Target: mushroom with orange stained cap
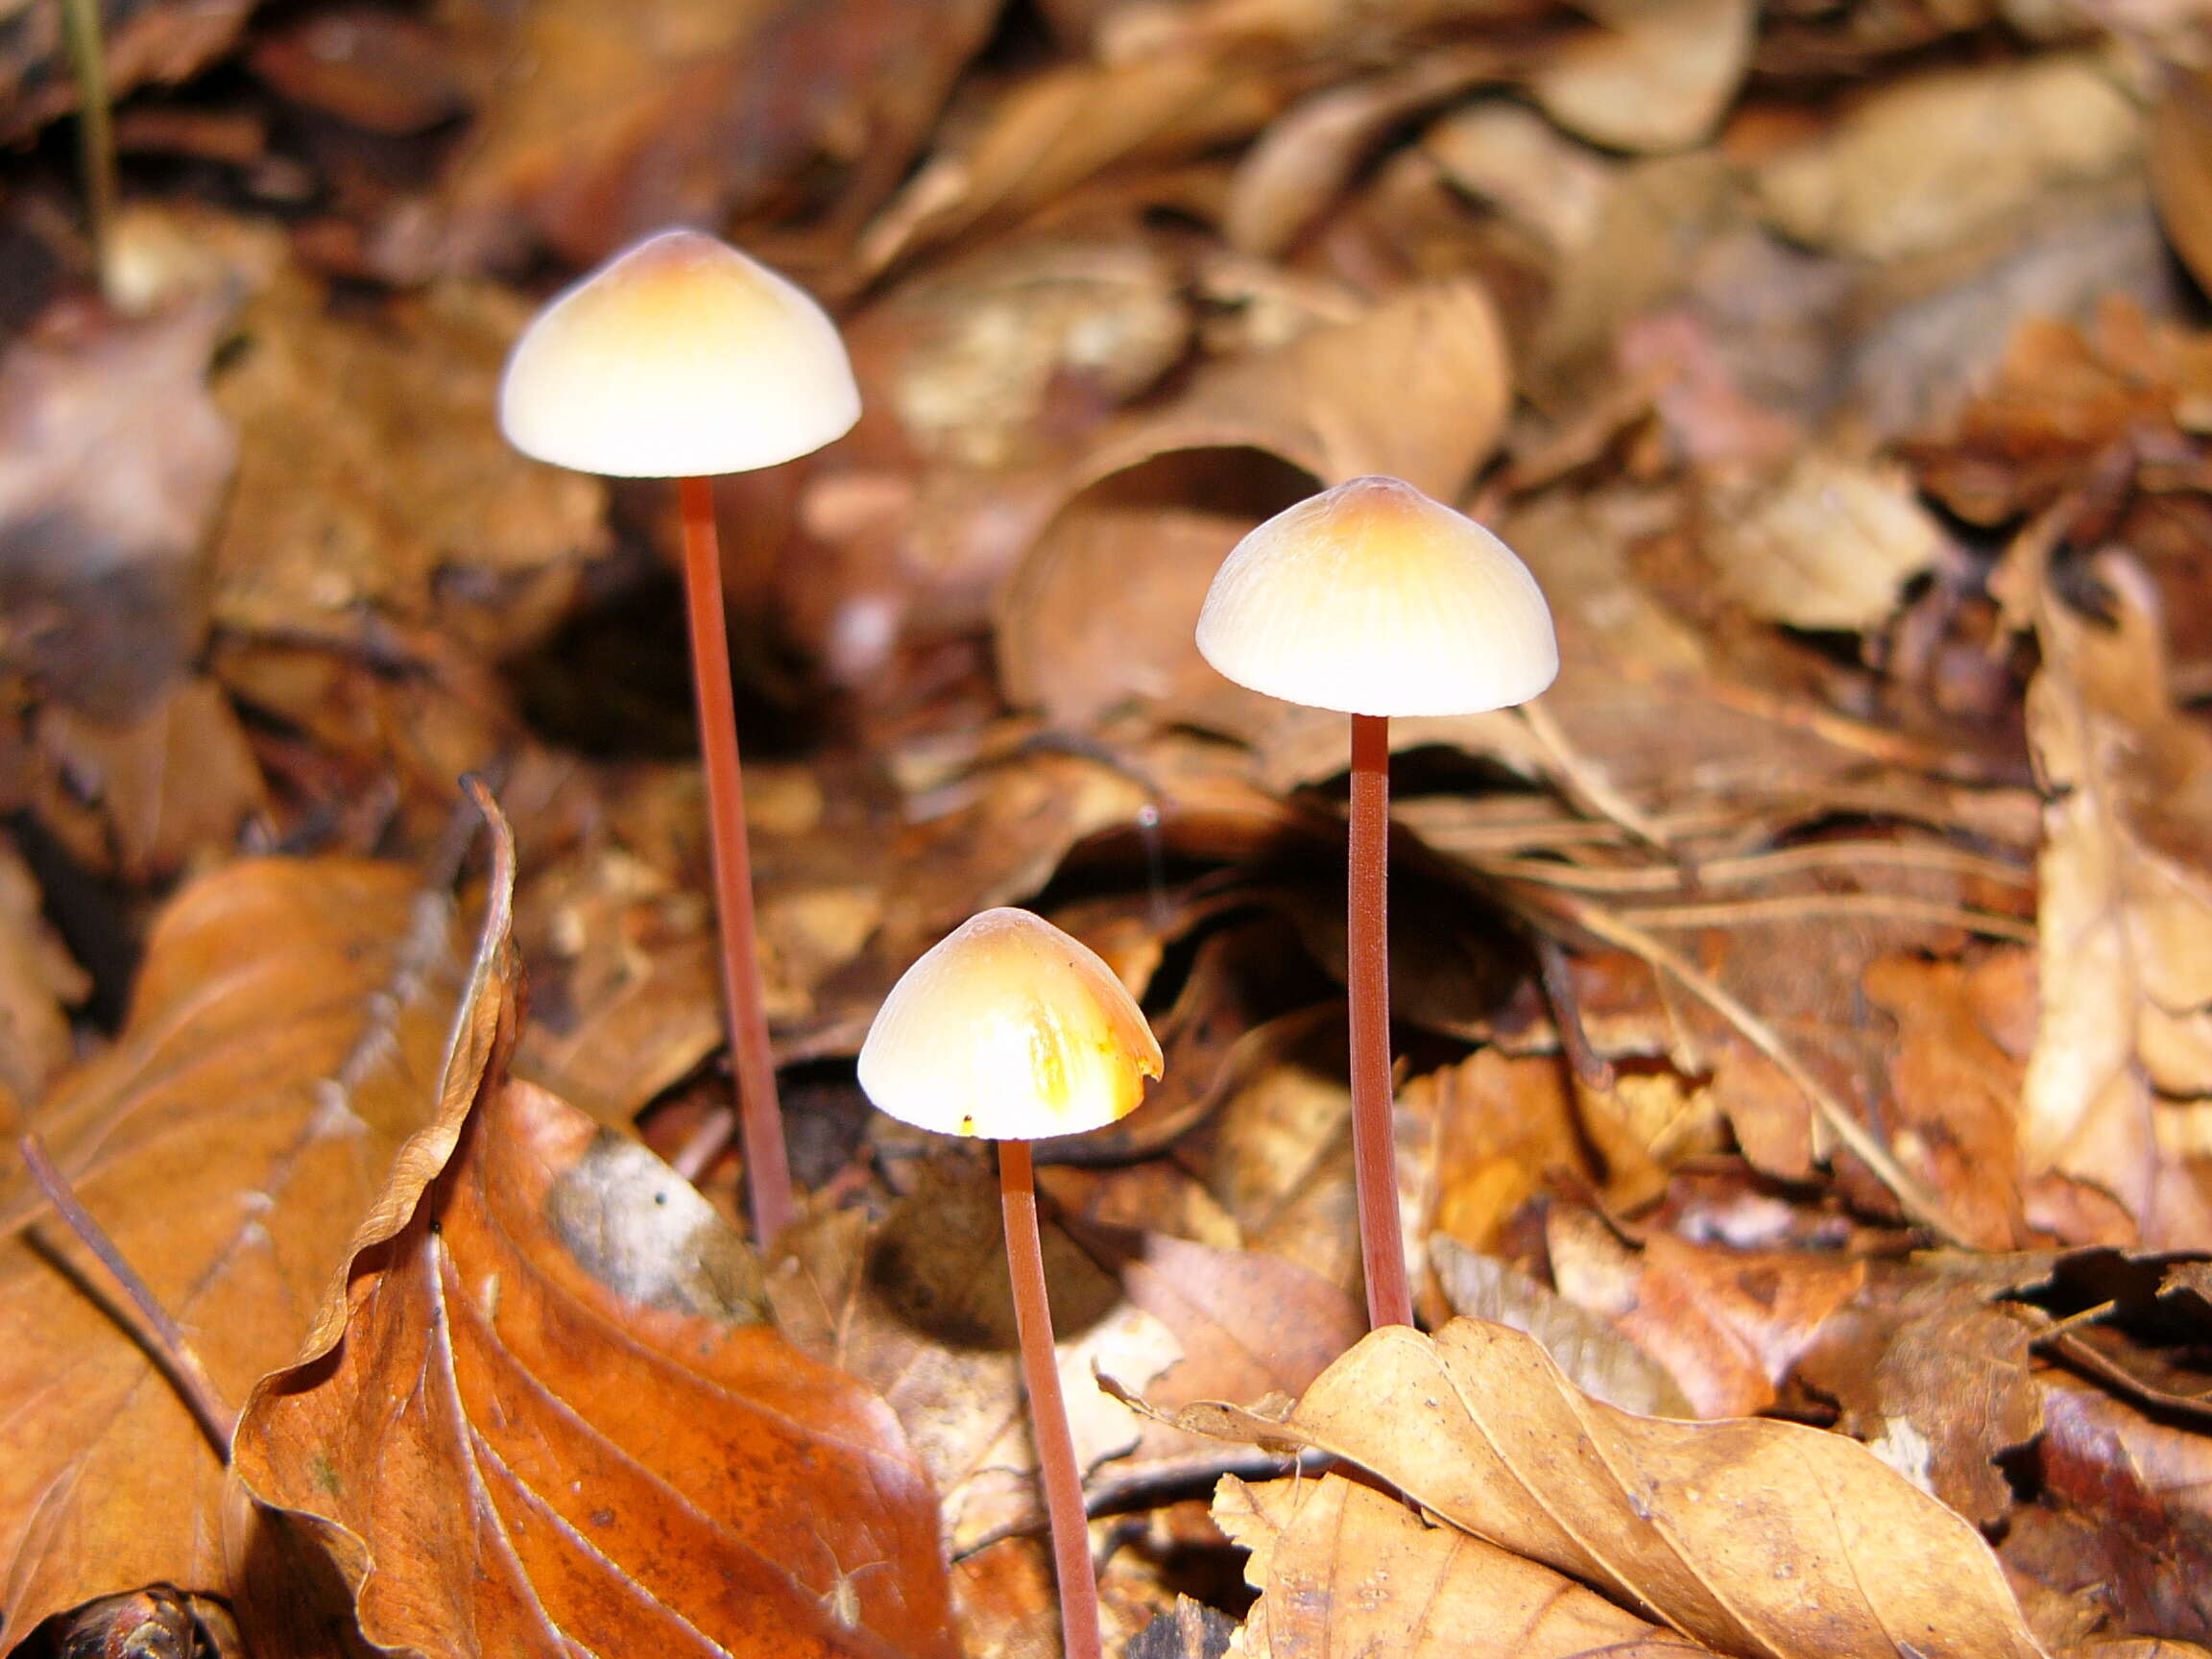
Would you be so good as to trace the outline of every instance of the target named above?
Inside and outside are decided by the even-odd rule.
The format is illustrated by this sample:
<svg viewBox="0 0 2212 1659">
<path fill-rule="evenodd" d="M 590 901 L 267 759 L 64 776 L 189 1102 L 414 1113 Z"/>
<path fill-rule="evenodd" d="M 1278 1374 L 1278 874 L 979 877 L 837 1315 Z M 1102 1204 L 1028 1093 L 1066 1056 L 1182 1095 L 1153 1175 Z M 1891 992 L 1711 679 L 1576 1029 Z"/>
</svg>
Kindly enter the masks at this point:
<svg viewBox="0 0 2212 1659">
<path fill-rule="evenodd" d="M 1030 1141 L 1103 1127 L 1141 1104 L 1145 1079 L 1162 1075 L 1163 1052 L 1136 1002 L 1107 964 L 1074 938 L 1027 911 L 998 907 L 973 918 L 914 962 L 890 993 L 865 1040 L 857 1064 L 860 1086 L 878 1109 L 924 1129 L 998 1141 L 1003 1215 L 1022 1362 L 1051 1531 L 1068 1659 L 1097 1659 L 1101 1651 L 1096 1589 L 1089 1547 L 1080 1479 L 1055 1361 L 1034 1191 Z"/>
<path fill-rule="evenodd" d="M 792 1214 L 791 1190 L 757 951 L 749 857 L 710 476 L 762 469 L 811 452 L 850 430 L 859 416 L 858 393 L 836 326 L 805 291 L 733 248 L 694 230 L 657 233 L 621 253 L 555 298 L 524 332 L 510 355 L 499 395 L 500 426 L 516 448 L 541 461 L 607 476 L 678 478 L 683 521 L 686 604 L 709 806 L 713 872 L 723 945 L 725 992 L 754 1225 L 765 1244 Z"/>
<path fill-rule="evenodd" d="M 1389 719 L 1392 715 L 1472 713 L 1527 702 L 1557 675 L 1558 655 L 1550 611 L 1534 577 L 1504 543 L 1481 526 L 1394 477 L 1358 477 L 1300 502 L 1253 529 L 1225 559 L 1206 597 L 1195 635 L 1199 653 L 1227 679 L 1285 701 L 1351 714 L 1347 954 L 1356 1177 L 1370 1325 L 1413 1323 L 1399 1215 L 1392 1135 L 1386 913 Z"/>
</svg>

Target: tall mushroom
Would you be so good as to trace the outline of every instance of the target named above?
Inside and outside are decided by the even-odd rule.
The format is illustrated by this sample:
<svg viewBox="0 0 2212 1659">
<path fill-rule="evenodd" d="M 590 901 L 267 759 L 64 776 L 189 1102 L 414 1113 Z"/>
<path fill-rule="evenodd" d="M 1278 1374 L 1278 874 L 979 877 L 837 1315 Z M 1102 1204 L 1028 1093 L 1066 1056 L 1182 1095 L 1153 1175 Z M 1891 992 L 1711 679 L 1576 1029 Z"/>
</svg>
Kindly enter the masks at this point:
<svg viewBox="0 0 2212 1659">
<path fill-rule="evenodd" d="M 924 1129 L 998 1141 L 1003 1219 L 1022 1363 L 1050 1526 L 1067 1659 L 1098 1659 L 1101 1650 L 1097 1602 L 1081 1484 L 1055 1360 L 1036 1208 L 1030 1141 L 1102 1127 L 1129 1114 L 1142 1099 L 1144 1080 L 1162 1075 L 1162 1051 L 1140 1009 L 1111 969 L 1084 945 L 1029 912 L 1002 907 L 976 915 L 914 962 L 887 996 L 858 1058 L 859 1083 L 878 1108 Z"/>
<path fill-rule="evenodd" d="M 857 391 L 838 331 L 819 306 L 799 287 L 710 236 L 679 228 L 653 235 L 619 254 L 552 300 L 521 336 L 508 361 L 498 401 L 501 426 L 515 447 L 540 460 L 606 476 L 677 478 L 682 514 L 685 580 L 700 733 L 709 790 L 712 867 L 723 949 L 725 995 L 754 1226 L 763 1243 L 772 1240 L 792 1214 L 791 1188 L 757 953 L 751 874 L 710 478 L 769 467 L 816 450 L 851 428 L 860 414 Z"/>
<path fill-rule="evenodd" d="M 1392 1135 L 1386 910 L 1389 722 L 1391 715 L 1469 713 L 1522 703 L 1540 693 L 1557 674 L 1557 650 L 1547 601 L 1525 565 L 1492 533 L 1398 479 L 1373 476 L 1353 479 L 1290 507 L 1251 531 L 1226 558 L 1207 595 L 1195 634 L 1199 652 L 1224 677 L 1266 695 L 1352 716 L 1347 953 L 1356 1179 L 1370 1326 L 1413 1323 L 1398 1211 Z"/>
</svg>

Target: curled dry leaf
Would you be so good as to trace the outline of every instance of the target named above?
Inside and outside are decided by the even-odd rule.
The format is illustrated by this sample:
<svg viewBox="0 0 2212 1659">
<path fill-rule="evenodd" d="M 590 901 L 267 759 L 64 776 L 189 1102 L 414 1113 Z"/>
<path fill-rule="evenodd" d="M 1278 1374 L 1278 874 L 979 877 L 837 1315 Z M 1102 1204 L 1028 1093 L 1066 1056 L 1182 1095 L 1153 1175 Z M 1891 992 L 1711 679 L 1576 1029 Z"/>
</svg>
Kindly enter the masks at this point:
<svg viewBox="0 0 2212 1659">
<path fill-rule="evenodd" d="M 2091 58 L 2054 56 L 2000 67 L 1935 73 L 1891 84 L 1868 97 L 1831 134 L 1769 160 L 1760 173 L 1759 188 L 1767 212 L 1782 231 L 1813 246 L 1878 259 L 1895 259 L 1952 247 L 2026 210 L 2054 186 L 2110 176 L 2133 160 L 2141 146 L 2140 119 L 2126 96 Z"/>
<path fill-rule="evenodd" d="M 228 303 L 203 300 L 138 323 L 67 312 L 0 359 L 0 661 L 38 676 L 63 700 L 115 723 L 143 716 L 198 648 L 204 618 L 198 589 L 201 548 L 238 455 L 238 438 L 207 395 L 208 359 L 228 315 Z"/>
<path fill-rule="evenodd" d="M 335 1345 L 272 1379 L 253 1399 L 238 1435 L 238 1473 L 257 1499 L 326 1523 L 371 1642 L 445 1659 L 494 1653 L 680 1652 L 758 1659 L 837 1654 L 950 1659 L 953 1649 L 934 1493 L 887 1407 L 862 1382 L 808 1358 L 759 1322 L 757 1270 L 747 1248 L 693 1190 L 647 1152 L 528 1084 L 504 1083 L 480 1095 L 454 1156 L 397 1235 L 356 1256 Z"/>
<path fill-rule="evenodd" d="M 1277 350 L 1220 362 L 1202 373 L 1176 404 L 1107 437 L 1074 473 L 1066 499 L 1016 568 L 998 611 L 1000 676 L 1015 702 L 1041 705 L 1056 722 L 1078 725 L 1135 696 L 1232 727 L 1263 723 L 1261 699 L 1229 686 L 1197 657 L 1191 630 L 1218 563 L 1252 525 L 1315 489 L 1366 473 L 1392 473 L 1441 498 L 1453 498 L 1496 441 L 1511 398 L 1511 372 L 1501 324 L 1488 297 L 1470 282 L 1410 287 L 1351 323 L 1316 327 Z"/>
<path fill-rule="evenodd" d="M 1183 1426 L 1279 1449 L 1316 1448 L 1349 1459 L 1392 1482 L 1423 1507 L 1514 1554 L 1539 1561 L 1722 1652 L 1793 1659 L 1912 1650 L 1928 1659 L 2039 1659 L 2043 1651 L 2026 1627 L 1995 1558 L 1973 1527 L 1852 1441 L 1796 1424 L 1755 1420 L 1688 1423 L 1637 1417 L 1592 1400 L 1574 1387 L 1528 1336 L 1463 1318 L 1431 1337 L 1400 1326 L 1374 1332 L 1330 1368 L 1281 1419 L 1221 1405 L 1181 1412 Z"/>
<path fill-rule="evenodd" d="M 332 316 L 321 285 L 296 272 L 274 283 L 240 317 L 241 349 L 216 384 L 216 399 L 243 432 L 242 461 L 213 553 L 215 619 L 241 633 L 351 641 L 372 609 L 404 624 L 437 623 L 485 659 L 520 651 L 552 626 L 569 596 L 579 562 L 602 547 L 604 486 L 597 480 L 525 460 L 501 439 L 493 420 L 493 388 L 509 340 L 526 317 L 518 301 L 488 287 L 448 284 L 394 302 L 372 318 Z"/>
<path fill-rule="evenodd" d="M 1758 8 L 1749 0 L 1582 0 L 1584 9 L 1605 26 L 1600 31 L 1574 38 L 1533 77 L 1531 91 L 1558 125 L 1607 147 L 1641 152 L 1681 150 L 1707 137 L 1732 100 L 1750 60 Z"/>
<path fill-rule="evenodd" d="M 1277 1480 L 1255 1486 L 1226 1476 L 1217 1490 L 1213 1512 L 1231 1539 L 1251 1552 L 1246 1578 L 1262 1593 L 1238 1639 L 1237 1651 L 1250 1659 L 1320 1659 L 1340 1652 L 1387 1654 L 1411 1659 L 1558 1659 L 1601 1653 L 1608 1659 L 1685 1659 L 1712 1651 L 1632 1614 L 1552 1570 L 1450 1526 L 1427 1524 L 1402 1502 L 1333 1473 L 1314 1480 Z"/>
<path fill-rule="evenodd" d="M 2040 1022 L 2024 1086 L 2021 1149 L 2031 1217 L 2069 1241 L 2196 1242 L 2203 1237 L 2206 1198 L 2188 1179 L 2187 1166 L 2161 1155 L 2161 1136 L 2177 1134 L 2212 1089 L 2212 853 L 2202 842 L 2203 801 L 2212 789 L 2212 739 L 2171 708 L 2154 598 L 2138 566 L 2116 556 L 2099 562 L 2117 613 L 2110 629 L 2074 612 L 2050 587 L 2039 543 L 2026 538 L 2007 568 L 2008 601 L 2034 620 L 2044 663 L 2029 692 L 2028 726 L 2048 793 L 2040 876 Z M 2049 1182 L 2084 1183 L 2094 1196 L 2086 1208 Z"/>
<path fill-rule="evenodd" d="M 401 866 L 333 859 L 238 863 L 183 890 L 154 929 L 127 1025 L 112 1051 L 65 1079 L 32 1121 L 84 1199 L 187 1334 L 216 1387 L 232 1403 L 298 1352 L 319 1294 L 349 1259 L 349 1234 L 398 1166 L 441 1162 L 487 1053 L 493 1010 L 482 976 L 465 988 L 448 902 Z M 0 1572 L 9 1587 L 5 1647 L 55 1610 L 156 1581 L 221 1593 L 228 1579 L 217 1543 L 224 1465 L 175 1393 L 87 1286 L 104 1282 L 88 1255 L 57 1222 L 36 1219 L 37 1194 L 12 1158 L 0 1200 L 0 1323 L 16 1335 L 0 1347 L 0 1396 L 16 1404 L 0 1454 Z"/>
<path fill-rule="evenodd" d="M 1719 488 L 1714 502 L 1714 532 L 1704 545 L 1730 590 L 1758 614 L 1797 628 L 1867 631 L 1887 620 L 1895 610 L 1903 583 L 1932 564 L 1945 543 L 1939 524 L 1917 502 L 1902 470 L 1857 465 L 1838 456 L 1813 452 L 1801 455 L 1782 476 L 1747 490 Z"/>
</svg>

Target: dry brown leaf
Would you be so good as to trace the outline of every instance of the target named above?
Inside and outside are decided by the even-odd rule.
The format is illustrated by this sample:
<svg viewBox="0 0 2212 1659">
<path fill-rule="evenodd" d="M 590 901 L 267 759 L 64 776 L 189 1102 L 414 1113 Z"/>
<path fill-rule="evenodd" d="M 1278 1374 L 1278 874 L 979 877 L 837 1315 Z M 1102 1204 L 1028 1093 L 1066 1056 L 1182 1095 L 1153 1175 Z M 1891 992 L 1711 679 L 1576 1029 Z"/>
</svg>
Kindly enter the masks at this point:
<svg viewBox="0 0 2212 1659">
<path fill-rule="evenodd" d="M 84 1001 L 92 984 L 42 914 L 39 886 L 12 839 L 0 841 L 0 1087 L 25 1102 L 36 1102 L 74 1055 L 74 1040 L 66 1009 Z M 0 1119 L 0 1130 L 16 1133 L 16 1125 Z"/>
<path fill-rule="evenodd" d="M 2167 235 L 2201 287 L 2212 288 L 2212 84 L 2202 72 L 2170 64 L 2151 120 L 2149 166 L 2159 215 Z"/>
<path fill-rule="evenodd" d="M 491 660 L 523 649 L 549 629 L 571 594 L 579 561 L 602 548 L 604 486 L 596 479 L 525 460 L 501 439 L 493 419 L 495 379 L 509 341 L 526 317 L 518 300 L 486 287 L 445 284 L 363 318 L 334 315 L 321 285 L 296 272 L 274 283 L 241 316 L 242 347 L 216 385 L 217 401 L 241 428 L 241 463 L 213 553 L 215 618 L 231 629 L 301 640 L 363 640 L 375 620 L 420 625 L 435 620 L 455 643 Z"/>
<path fill-rule="evenodd" d="M 1645 1416 L 1690 1417 L 1697 1414 L 1670 1371 L 1627 1337 L 1611 1320 L 1551 1290 L 1495 1258 L 1479 1256 L 1450 1237 L 1438 1236 L 1431 1240 L 1431 1262 L 1455 1315 L 1506 1326 L 1537 1340 L 1568 1379 L 1595 1399 Z"/>
<path fill-rule="evenodd" d="M 1275 1448 L 1311 1446 L 1350 1459 L 1397 1485 L 1423 1507 L 1510 1552 L 1544 1563 L 1725 1653 L 1822 1659 L 1838 1652 L 1914 1651 L 1930 1659 L 2040 1658 L 1994 1557 L 1974 1528 L 1847 1438 L 1780 1421 L 1677 1422 L 1635 1417 L 1591 1400 L 1570 1385 L 1532 1339 L 1503 1328 L 1459 1319 L 1431 1338 L 1401 1326 L 1374 1332 L 1334 1365 L 1282 1420 L 1225 1406 L 1186 1409 L 1180 1423 Z"/>
<path fill-rule="evenodd" d="M 1198 714 L 1203 724 L 1263 725 L 1254 694 L 1238 692 L 1201 661 L 1191 637 L 1201 601 L 1220 560 L 1248 528 L 1313 489 L 1365 473 L 1391 473 L 1439 497 L 1453 498 L 1495 442 L 1510 399 L 1511 373 L 1501 325 L 1490 301 L 1471 283 L 1410 287 L 1355 322 L 1314 328 L 1278 350 L 1222 361 L 1201 373 L 1176 404 L 1107 437 L 1074 473 L 1065 501 L 1015 570 L 998 610 L 1000 676 L 1015 702 L 1041 705 L 1056 722 L 1080 726 L 1132 697 Z"/>
<path fill-rule="evenodd" d="M 1623 1247 L 1595 1215 L 1563 1204 L 1548 1214 L 1547 1238 L 1554 1279 L 1562 1295 L 1605 1317 L 1666 1367 L 1702 1417 L 1751 1416 L 1774 1405 L 1779 1384 L 1832 1314 L 1859 1290 L 1865 1277 L 1864 1262 L 1803 1252 L 1728 1249 L 1655 1232 L 1638 1253 Z"/>
<path fill-rule="evenodd" d="M 177 684 L 140 718 L 120 726 L 102 722 L 57 703 L 38 710 L 35 735 L 44 761 L 35 794 L 42 821 L 63 838 L 86 868 L 111 872 L 136 887 L 172 878 L 188 868 L 228 856 L 239 844 L 241 832 L 268 805 L 265 781 L 226 692 L 211 680 L 196 676 Z"/>
<path fill-rule="evenodd" d="M 1734 595 L 1760 615 L 1801 629 L 1869 631 L 1893 614 L 1903 584 L 1932 564 L 1945 543 L 1940 526 L 1916 501 L 1901 469 L 1869 467 L 1817 451 L 1799 455 L 1783 475 L 1747 488 L 1718 488 L 1711 504 L 1715 527 L 1704 547 Z"/>
<path fill-rule="evenodd" d="M 1552 119 L 1572 132 L 1607 147 L 1637 152 L 1662 152 L 1688 148 L 1709 135 L 1735 94 L 1749 64 L 1759 9 L 1748 0 L 1582 0 L 1582 7 L 1605 28 L 1573 39 L 1532 78 L 1531 91 Z"/>
<path fill-rule="evenodd" d="M 106 22 L 104 72 L 110 93 L 116 97 L 146 82 L 180 84 L 229 47 L 253 9 L 250 0 L 176 0 L 123 9 Z M 60 9 L 34 4 L 11 7 L 6 13 L 7 46 L 0 54 L 0 138 L 14 144 L 36 127 L 77 108 L 79 82 L 70 72 L 63 45 L 64 26 Z"/>
<path fill-rule="evenodd" d="M 1794 1380 L 1841 1407 L 1838 1428 L 1867 1445 L 1885 1462 L 1979 1526 L 1996 1526 L 2014 1506 L 2013 1493 L 1995 1459 L 2032 1441 L 2044 1421 L 2030 1372 L 2031 1325 L 1992 1302 L 2003 1286 L 1990 1282 L 1983 1258 L 1953 1256 L 1919 1257 L 1910 1268 L 1876 1263 L 1863 1289 L 1826 1322 L 1799 1361 Z"/>
<path fill-rule="evenodd" d="M 238 437 L 206 394 L 208 359 L 230 308 L 228 301 L 193 301 L 135 324 L 65 310 L 0 360 L 0 659 L 37 675 L 65 701 L 113 723 L 144 716 L 197 650 L 204 619 L 199 585 L 202 546 L 239 453 Z"/>
<path fill-rule="evenodd" d="M 882 201 L 910 164 L 952 81 L 990 29 L 992 7 L 970 0 L 920 9 L 853 0 L 795 10 L 767 1 L 660 0 L 616 13 L 584 3 L 536 5 L 515 16 L 495 5 L 482 9 L 500 29 L 509 63 L 492 94 L 477 141 L 449 180 L 440 210 L 447 225 L 395 224 L 385 256 L 399 270 L 480 271 L 489 264 L 517 265 L 541 243 L 576 265 L 590 265 L 626 242 L 670 223 L 724 224 L 772 205 L 812 169 L 835 174 L 845 188 L 838 215 L 852 225 Z"/>
<path fill-rule="evenodd" d="M 1640 1618 L 1550 1569 L 1448 1526 L 1427 1524 L 1402 1502 L 1332 1473 L 1316 1480 L 1278 1480 L 1254 1486 L 1226 1476 L 1215 1495 L 1214 1515 L 1236 1543 L 1251 1551 L 1246 1577 L 1262 1594 L 1238 1640 L 1237 1651 L 1250 1659 L 1320 1659 L 1345 1651 L 1431 1659 L 1553 1659 L 1600 1654 L 1610 1659 L 1684 1659 L 1712 1651 Z"/>
<path fill-rule="evenodd" d="M 1502 71 L 1503 58 L 1488 46 L 1423 53 L 1377 77 L 1334 86 L 1293 108 L 1270 126 L 1238 164 L 1223 219 L 1223 234 L 1231 249 L 1259 257 L 1276 258 L 1330 205 L 1375 145 L 1395 127 Z"/>
<path fill-rule="evenodd" d="M 2201 844 L 2202 811 L 2195 805 L 2212 786 L 2212 738 L 2170 708 L 2154 601 L 2139 567 L 2116 556 L 2099 562 L 2117 612 L 2108 629 L 2077 613 L 2052 589 L 2033 541 L 2024 541 L 2008 569 L 2008 600 L 2033 620 L 2044 658 L 2028 702 L 2029 730 L 2048 793 L 2041 877 L 2040 1024 L 2025 1083 L 2020 1146 L 2032 1217 L 2069 1241 L 2196 1242 L 2204 1236 L 2206 1199 L 2190 1182 L 2181 1159 L 2200 1149 L 2185 1137 L 2212 1086 L 2212 856 Z M 2085 1213 L 2048 1178 L 2086 1185 L 2098 1198 Z"/>
<path fill-rule="evenodd" d="M 854 281 L 873 278 L 917 252 L 947 242 L 979 226 L 1007 223 L 1057 200 L 1108 167 L 1125 163 L 1175 161 L 1248 137 L 1271 120 L 1285 98 L 1277 76 L 1251 64 L 1216 61 L 1200 53 L 1176 53 L 1126 61 L 1059 64 L 1017 82 L 924 164 L 867 229 L 857 245 Z"/>
<path fill-rule="evenodd" d="M 2029 209 L 2055 185 L 2105 177 L 2130 164 L 2141 147 L 2140 117 L 2126 96 L 2092 57 L 2056 55 L 1992 68 L 1937 72 L 1887 84 L 1871 94 L 1829 134 L 1768 161 L 1760 171 L 1759 189 L 1767 212 L 1783 232 L 1816 247 L 1889 260 L 1948 248 Z"/>
<path fill-rule="evenodd" d="M 529 1085 L 507 1082 L 479 1095 L 454 1153 L 397 1234 L 356 1255 L 334 1349 L 320 1348 L 259 1389 L 239 1431 L 238 1473 L 257 1499 L 323 1521 L 359 1599 L 362 1632 L 373 1642 L 435 1657 L 665 1648 L 709 1655 L 892 1655 L 950 1659 L 953 1649 L 933 1491 L 888 1408 L 861 1382 L 808 1358 L 758 1321 L 757 1268 L 745 1245 L 692 1190 L 648 1153 Z"/>
<path fill-rule="evenodd" d="M 444 1155 L 433 1143 L 469 1095 L 488 1046 L 485 998 L 465 992 L 447 900 L 401 866 L 337 860 L 240 863 L 183 890 L 154 930 L 129 1022 L 114 1049 L 63 1081 L 32 1121 L 86 1203 L 189 1336 L 217 1388 L 232 1403 L 297 1352 L 321 1296 L 348 1259 L 348 1237 L 396 1166 Z M 0 1394 L 18 1404 L 0 1466 L 0 1557 L 10 1588 L 5 1647 L 51 1613 L 99 1595 L 159 1581 L 220 1593 L 228 1581 L 218 1544 L 224 1467 L 183 1405 L 105 1304 L 80 1286 L 103 1283 L 87 1253 L 52 1218 L 33 1222 L 39 1200 L 12 1157 L 0 1197 L 0 1307 L 18 1338 L 0 1347 Z"/>
</svg>

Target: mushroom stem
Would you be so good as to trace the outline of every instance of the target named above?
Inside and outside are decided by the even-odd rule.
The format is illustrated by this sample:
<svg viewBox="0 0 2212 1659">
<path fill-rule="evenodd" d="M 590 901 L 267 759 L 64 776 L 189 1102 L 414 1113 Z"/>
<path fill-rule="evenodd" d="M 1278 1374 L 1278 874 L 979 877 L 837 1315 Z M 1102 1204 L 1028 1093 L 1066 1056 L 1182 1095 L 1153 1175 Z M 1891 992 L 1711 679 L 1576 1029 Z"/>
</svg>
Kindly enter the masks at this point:
<svg viewBox="0 0 2212 1659">
<path fill-rule="evenodd" d="M 1347 977 L 1350 1004 L 1350 1056 L 1356 1182 L 1363 1264 L 1371 1328 L 1413 1322 L 1401 1231 L 1393 1139 L 1386 905 L 1389 769 L 1388 716 L 1354 714 L 1350 716 L 1352 756 L 1348 865 Z"/>
<path fill-rule="evenodd" d="M 723 950 L 724 986 L 752 1216 L 757 1237 L 763 1247 L 771 1243 L 792 1216 L 792 1192 L 757 950 L 751 870 L 710 480 L 700 476 L 680 479 L 685 577 L 698 716 L 709 795 L 711 860 Z"/>
<path fill-rule="evenodd" d="M 1002 1213 L 1025 1383 L 1047 1508 L 1059 1593 L 1066 1659 L 1101 1659 L 1101 1643 L 1097 1595 L 1080 1478 L 1056 1363 L 1036 1205 L 1031 1146 L 1026 1141 L 1005 1140 L 998 1142 Z"/>
</svg>

